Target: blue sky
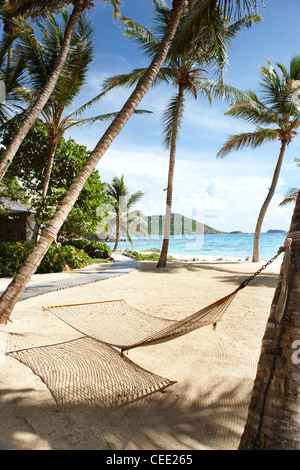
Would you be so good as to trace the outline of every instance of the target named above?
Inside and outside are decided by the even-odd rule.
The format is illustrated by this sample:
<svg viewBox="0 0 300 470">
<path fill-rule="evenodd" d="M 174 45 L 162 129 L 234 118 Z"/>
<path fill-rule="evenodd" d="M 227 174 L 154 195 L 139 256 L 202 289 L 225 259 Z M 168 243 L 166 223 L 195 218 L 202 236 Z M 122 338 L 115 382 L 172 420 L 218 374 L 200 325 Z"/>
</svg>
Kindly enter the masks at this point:
<svg viewBox="0 0 300 470">
<path fill-rule="evenodd" d="M 240 120 L 224 116 L 228 103 L 217 101 L 212 106 L 203 99 L 194 100 L 191 96 L 186 102 L 184 118 L 179 137 L 174 182 L 173 211 L 195 218 L 219 230 L 253 232 L 260 207 L 266 197 L 278 156 L 280 143 L 266 144 L 254 150 L 248 149 L 232 153 L 223 159 L 216 159 L 216 154 L 229 135 L 254 129 Z M 141 103 L 140 108 L 151 110 L 153 114 L 141 116 L 133 116 L 102 158 L 97 167 L 103 181 L 110 182 L 114 176 L 123 176 L 131 192 L 138 190 L 144 191 L 145 195 L 139 206 L 145 215 L 164 214 L 169 156 L 168 151 L 162 146 L 161 129 L 161 117 L 164 109 L 175 90 L 170 86 L 160 86 L 150 90 Z M 262 23 L 244 31 L 236 38 L 230 51 L 224 82 L 243 90 L 251 88 L 259 92 L 259 65 L 267 66 L 268 59 L 274 65 L 279 62 L 287 67 L 292 56 L 300 52 L 299 26 L 300 4 L 299 0 L 264 0 L 264 9 L 258 0 L 259 13 L 264 17 Z M 90 69 L 86 86 L 75 104 L 76 108 L 99 93 L 104 79 L 115 74 L 126 73 L 137 67 L 145 67 L 148 62 L 136 45 L 123 35 L 119 25 L 113 21 L 111 7 L 96 2 L 96 7 L 89 12 L 95 26 L 95 58 Z M 300 171 L 293 159 L 300 156 L 300 141 L 297 137 L 290 145 L 286 153 L 277 190 L 263 223 L 263 231 L 270 229 L 288 230 L 293 209 L 293 206 L 277 207 L 285 192 L 291 187 L 299 187 Z M 123 0 L 122 13 L 147 27 L 151 26 L 152 0 Z M 82 128 L 75 128 L 65 137 L 69 136 L 92 151 L 106 129 L 105 124 Z M 90 111 L 89 116 L 120 110 L 131 91 L 117 89 L 110 93 Z"/>
</svg>

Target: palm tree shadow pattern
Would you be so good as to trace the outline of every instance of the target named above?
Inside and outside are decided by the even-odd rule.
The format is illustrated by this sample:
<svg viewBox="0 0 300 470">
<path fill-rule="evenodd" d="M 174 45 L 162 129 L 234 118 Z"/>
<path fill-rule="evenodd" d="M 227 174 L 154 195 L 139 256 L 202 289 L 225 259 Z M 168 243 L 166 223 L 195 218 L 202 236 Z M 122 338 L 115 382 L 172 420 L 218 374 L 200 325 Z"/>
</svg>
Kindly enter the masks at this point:
<svg viewBox="0 0 300 470">
<path fill-rule="evenodd" d="M 184 268 L 188 271 L 197 273 L 203 271 L 208 271 L 224 273 L 224 276 L 215 277 L 216 283 L 221 282 L 225 282 L 234 285 L 240 285 L 245 279 L 249 277 L 249 269 L 245 270 L 245 274 L 238 272 L 234 269 L 236 262 L 224 262 L 219 265 L 216 263 L 192 262 L 173 261 L 168 263 L 166 268 L 160 269 L 153 269 L 152 272 L 158 275 L 163 274 L 176 274 L 180 269 Z M 272 288 L 275 288 L 278 277 L 278 273 L 264 272 L 251 281 L 251 286 L 256 287 L 264 286 Z M 147 264 L 139 263 L 138 270 L 147 272 L 149 270 L 148 266 L 149 262 Z M 230 268 L 232 264 L 232 270 Z"/>
<path fill-rule="evenodd" d="M 55 345 L 20 350 L 20 356 L 9 355 L 19 359 L 20 368 L 24 363 L 40 374 L 20 388 L 2 390 L 0 397 L 0 437 L 12 448 L 32 449 L 47 446 L 53 449 L 95 449 L 110 450 L 133 449 L 137 450 L 150 449 L 237 449 L 246 419 L 253 383 L 254 367 L 222 337 L 222 349 L 215 343 L 209 347 L 210 339 L 204 336 L 200 349 L 195 350 L 192 343 L 186 350 L 185 359 L 179 362 L 176 374 L 171 373 L 173 381 L 148 372 L 128 360 L 128 367 L 123 365 L 122 378 L 123 384 L 120 389 L 117 359 L 121 356 L 110 352 L 106 358 L 104 376 L 98 369 L 99 363 L 93 359 L 87 367 L 82 360 L 72 366 L 70 351 L 72 347 L 83 352 L 82 338 Z M 133 379 L 136 387 L 138 379 L 155 385 L 147 395 L 145 385 L 143 393 L 130 400 L 118 396 L 121 390 L 130 388 L 127 383 Z M 52 367 L 44 378 L 51 378 L 49 391 L 39 378 L 43 379 L 41 372 L 52 362 Z M 191 370 L 207 371 L 209 366 L 218 354 L 216 367 L 209 367 L 209 373 L 202 373 L 194 380 Z M 35 352 L 34 365 L 28 358 L 31 352 Z M 21 433 L 32 437 L 20 442 Z M 66 344 L 66 356 L 58 358 Z M 90 384 L 86 378 L 92 378 L 98 383 Z M 236 372 L 237 364 L 244 366 Z M 67 381 L 73 373 L 72 383 Z M 169 370 L 166 364 L 161 370 Z M 90 352 L 95 353 L 94 344 Z M 91 374 L 86 373 L 89 366 Z M 105 375 L 107 383 L 102 382 Z M 108 388 L 112 381 L 112 390 Z"/>
<path fill-rule="evenodd" d="M 9 396 L 15 393 L 11 390 L 6 390 L 5 406 L 1 406 L 0 434 L 3 440 L 12 448 L 17 448 L 20 444 L 18 440 L 19 432 L 34 434 L 39 441 L 45 443 L 53 450 L 140 450 L 217 449 L 237 449 L 245 421 L 251 393 L 243 380 L 233 385 L 228 379 L 227 389 L 222 388 L 204 389 L 191 401 L 183 405 L 179 396 L 175 393 L 169 391 L 163 394 L 154 394 L 122 408 L 108 408 L 100 405 L 93 407 L 86 405 L 60 405 L 30 404 L 21 398 L 16 417 L 7 424 L 5 417 L 9 407 Z M 189 384 L 185 383 L 184 387 L 188 390 Z M 15 405 L 12 397 L 11 406 Z M 234 402 L 232 397 L 238 397 Z"/>
</svg>

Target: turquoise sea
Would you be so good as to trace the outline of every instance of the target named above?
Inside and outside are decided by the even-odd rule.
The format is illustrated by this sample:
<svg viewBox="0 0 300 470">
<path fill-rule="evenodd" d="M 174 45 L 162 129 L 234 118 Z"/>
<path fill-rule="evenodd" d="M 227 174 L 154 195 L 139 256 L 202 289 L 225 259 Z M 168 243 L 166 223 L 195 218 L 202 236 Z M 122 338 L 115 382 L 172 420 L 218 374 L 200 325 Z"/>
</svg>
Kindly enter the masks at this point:
<svg viewBox="0 0 300 470">
<path fill-rule="evenodd" d="M 170 238 L 168 254 L 183 255 L 205 257 L 203 256 L 216 257 L 234 257 L 243 259 L 252 256 L 254 233 L 235 233 L 231 234 L 213 234 L 182 236 L 171 236 Z M 261 259 L 269 259 L 275 255 L 280 247 L 284 244 L 286 233 L 261 233 L 260 242 L 260 255 Z M 139 238 L 137 237 L 133 239 L 133 247 L 135 251 L 143 251 L 155 248 L 161 249 L 163 237 L 159 236 L 152 236 L 148 238 Z M 118 247 L 119 250 L 131 249 L 130 241 L 120 241 Z M 114 243 L 106 243 L 113 248 Z"/>
</svg>

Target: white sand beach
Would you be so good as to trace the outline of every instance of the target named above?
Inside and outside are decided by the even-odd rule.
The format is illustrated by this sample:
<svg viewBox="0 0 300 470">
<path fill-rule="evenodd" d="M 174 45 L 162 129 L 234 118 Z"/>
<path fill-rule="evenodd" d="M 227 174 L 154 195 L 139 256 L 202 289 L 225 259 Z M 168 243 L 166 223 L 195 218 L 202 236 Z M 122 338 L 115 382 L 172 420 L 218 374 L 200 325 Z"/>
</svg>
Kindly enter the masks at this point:
<svg viewBox="0 0 300 470">
<path fill-rule="evenodd" d="M 57 404 L 46 385 L 32 370 L 13 357 L 3 355 L 7 334 L 13 331 L 16 343 L 31 345 L 51 345 L 82 337 L 81 333 L 75 330 L 47 311 L 42 306 L 54 303 L 84 302 L 97 299 L 123 298 L 127 303 L 149 314 L 172 319 L 180 319 L 232 292 L 242 281 L 264 264 L 232 260 L 206 261 L 176 260 L 168 263 L 166 268 L 157 270 L 155 262 L 139 261 L 137 269 L 125 275 L 54 293 L 49 293 L 18 302 L 7 325 L 1 327 L 0 434 L 4 448 L 27 450 L 85 449 L 118 450 L 237 450 L 244 427 L 263 336 L 281 264 L 278 260 L 269 266 L 244 289 L 240 291 L 215 330 L 208 326 L 168 342 L 130 350 L 127 357 L 144 369 L 175 382 L 163 392 L 159 391 L 120 407 L 106 405 L 100 406 Z"/>
</svg>

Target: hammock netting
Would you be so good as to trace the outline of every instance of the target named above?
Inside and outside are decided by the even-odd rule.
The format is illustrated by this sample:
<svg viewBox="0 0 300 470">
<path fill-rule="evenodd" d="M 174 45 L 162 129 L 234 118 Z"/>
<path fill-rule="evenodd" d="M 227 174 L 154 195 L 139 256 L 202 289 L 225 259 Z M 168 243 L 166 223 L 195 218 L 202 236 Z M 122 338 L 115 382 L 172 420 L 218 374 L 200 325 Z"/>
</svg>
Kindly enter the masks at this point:
<svg viewBox="0 0 300 470">
<path fill-rule="evenodd" d="M 138 347 L 156 344 L 168 341 L 188 333 L 196 329 L 209 325 L 215 326 L 231 303 L 241 287 L 240 287 L 227 296 L 181 320 L 171 320 L 153 316 L 127 304 L 123 299 L 56 306 L 49 306 L 44 308 L 78 331 L 97 340 L 118 348 L 123 351 Z"/>
<path fill-rule="evenodd" d="M 58 405 L 113 406 L 121 406 L 156 392 L 160 392 L 175 383 L 168 379 L 155 374 L 142 368 L 127 358 L 121 356 L 117 350 L 89 337 L 83 337 L 78 339 L 54 345 L 34 347 L 10 351 L 6 353 L 30 368 L 45 384 Z"/>
<path fill-rule="evenodd" d="M 58 344 L 34 347 L 14 347 L 7 353 L 32 369 L 46 385 L 58 404 L 118 405 L 130 402 L 155 392 L 163 390 L 175 383 L 142 368 L 124 356 L 122 352 L 134 348 L 162 343 L 179 337 L 199 328 L 209 325 L 216 326 L 240 289 L 244 289 L 248 283 L 279 255 L 279 251 L 276 256 L 231 293 L 208 306 L 180 320 L 173 320 L 153 316 L 127 304 L 123 299 L 111 300 L 100 300 L 71 304 L 42 307 L 85 336 L 81 338 Z M 74 280 L 66 285 L 61 282 L 57 290 L 74 286 Z M 115 348 L 121 349 L 121 355 Z"/>
</svg>

